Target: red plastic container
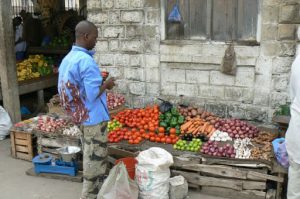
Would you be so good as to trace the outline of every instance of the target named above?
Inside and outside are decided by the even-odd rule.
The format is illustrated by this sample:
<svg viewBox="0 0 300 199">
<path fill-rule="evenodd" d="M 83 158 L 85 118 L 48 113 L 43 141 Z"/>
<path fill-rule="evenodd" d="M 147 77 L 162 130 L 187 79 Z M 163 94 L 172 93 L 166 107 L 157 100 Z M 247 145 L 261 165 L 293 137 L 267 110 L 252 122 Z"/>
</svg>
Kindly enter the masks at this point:
<svg viewBox="0 0 300 199">
<path fill-rule="evenodd" d="M 135 158 L 131 157 L 126 157 L 128 158 L 123 158 L 116 160 L 115 164 L 117 164 L 122 161 L 125 165 L 128 172 L 130 178 L 134 180 L 135 176 L 135 165 L 137 164 L 137 160 Z"/>
</svg>

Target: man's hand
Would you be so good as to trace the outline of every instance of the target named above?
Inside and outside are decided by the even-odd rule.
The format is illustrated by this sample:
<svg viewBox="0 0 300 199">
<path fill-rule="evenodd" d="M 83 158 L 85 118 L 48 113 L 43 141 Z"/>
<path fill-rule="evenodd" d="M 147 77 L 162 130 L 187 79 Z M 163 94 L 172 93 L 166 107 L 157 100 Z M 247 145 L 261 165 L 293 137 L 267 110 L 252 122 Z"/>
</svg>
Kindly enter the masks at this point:
<svg viewBox="0 0 300 199">
<path fill-rule="evenodd" d="M 115 85 L 115 79 L 116 78 L 112 77 L 110 78 L 104 82 L 106 89 L 111 90 Z"/>
</svg>

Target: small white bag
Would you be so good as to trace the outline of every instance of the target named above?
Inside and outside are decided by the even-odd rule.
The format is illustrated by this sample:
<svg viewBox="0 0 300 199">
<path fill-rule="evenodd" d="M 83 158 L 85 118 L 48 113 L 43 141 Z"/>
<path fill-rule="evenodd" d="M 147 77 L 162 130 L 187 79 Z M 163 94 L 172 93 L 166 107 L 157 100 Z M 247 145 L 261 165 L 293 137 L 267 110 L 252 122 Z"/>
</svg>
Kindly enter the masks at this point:
<svg viewBox="0 0 300 199">
<path fill-rule="evenodd" d="M 3 107 L 1 105 L 0 108 L 0 140 L 6 139 L 5 138 L 9 133 L 9 129 L 11 128 L 12 124 L 10 117 Z"/>
<path fill-rule="evenodd" d="M 137 199 L 138 197 L 138 187 L 135 181 L 130 178 L 126 169 L 126 167 L 123 162 L 120 162 L 111 169 L 107 178 L 104 182 L 97 196 L 97 199 Z"/>
</svg>

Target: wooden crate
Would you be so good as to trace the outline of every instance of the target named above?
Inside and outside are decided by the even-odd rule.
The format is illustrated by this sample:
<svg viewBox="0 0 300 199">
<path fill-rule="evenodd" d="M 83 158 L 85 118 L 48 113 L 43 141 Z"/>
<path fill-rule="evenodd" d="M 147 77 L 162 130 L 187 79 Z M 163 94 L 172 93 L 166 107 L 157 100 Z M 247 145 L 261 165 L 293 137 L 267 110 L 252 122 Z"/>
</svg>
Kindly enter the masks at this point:
<svg viewBox="0 0 300 199">
<path fill-rule="evenodd" d="M 10 132 L 11 144 L 11 153 L 12 157 L 19 159 L 30 161 L 32 161 L 33 158 L 35 154 L 34 155 L 34 151 L 35 139 L 34 139 L 32 134 L 27 132 L 14 130 L 11 130 Z"/>
</svg>

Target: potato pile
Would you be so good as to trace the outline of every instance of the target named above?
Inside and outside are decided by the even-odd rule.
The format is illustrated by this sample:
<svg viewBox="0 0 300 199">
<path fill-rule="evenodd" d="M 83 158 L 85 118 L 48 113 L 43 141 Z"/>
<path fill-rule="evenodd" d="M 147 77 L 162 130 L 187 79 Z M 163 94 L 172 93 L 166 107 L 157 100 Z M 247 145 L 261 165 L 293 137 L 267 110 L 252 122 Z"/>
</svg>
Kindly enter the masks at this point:
<svg viewBox="0 0 300 199">
<path fill-rule="evenodd" d="M 219 117 L 216 116 L 212 113 L 206 111 L 200 108 L 198 108 L 190 106 L 186 107 L 180 106 L 178 106 L 178 110 L 181 115 L 185 116 L 185 121 L 189 121 L 194 118 L 197 118 L 205 120 L 207 122 L 208 122 L 213 125 L 219 120 Z"/>
</svg>

